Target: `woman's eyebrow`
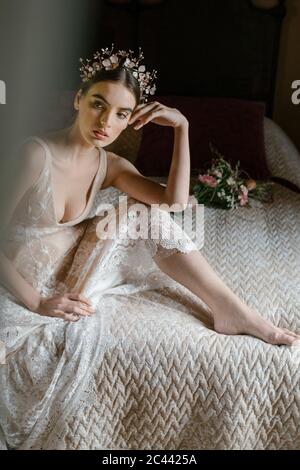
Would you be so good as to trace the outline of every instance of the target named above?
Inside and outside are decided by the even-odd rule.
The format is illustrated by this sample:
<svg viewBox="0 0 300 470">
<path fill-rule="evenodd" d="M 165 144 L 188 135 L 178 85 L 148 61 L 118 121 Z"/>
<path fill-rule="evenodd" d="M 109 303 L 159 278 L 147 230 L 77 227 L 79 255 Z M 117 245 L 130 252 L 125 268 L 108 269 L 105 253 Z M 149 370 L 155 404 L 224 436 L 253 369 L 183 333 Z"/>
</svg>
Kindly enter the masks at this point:
<svg viewBox="0 0 300 470">
<path fill-rule="evenodd" d="M 102 100 L 107 104 L 110 105 L 110 103 L 108 103 L 106 99 L 100 94 L 99 93 L 97 94 L 93 94 L 92 97 L 96 97 Z M 132 112 L 133 112 L 133 109 L 131 108 L 125 108 L 120 107 L 119 109 L 126 110 Z"/>
</svg>

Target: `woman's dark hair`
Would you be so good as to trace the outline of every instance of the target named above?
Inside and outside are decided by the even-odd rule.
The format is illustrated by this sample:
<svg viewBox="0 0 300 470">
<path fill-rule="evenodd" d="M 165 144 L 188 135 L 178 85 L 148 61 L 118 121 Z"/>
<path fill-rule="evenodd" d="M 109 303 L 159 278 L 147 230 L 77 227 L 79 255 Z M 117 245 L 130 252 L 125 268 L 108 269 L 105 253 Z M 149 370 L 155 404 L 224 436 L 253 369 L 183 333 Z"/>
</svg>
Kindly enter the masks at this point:
<svg viewBox="0 0 300 470">
<path fill-rule="evenodd" d="M 113 69 L 107 70 L 103 68 L 99 71 L 89 80 L 81 84 L 80 88 L 82 95 L 86 95 L 86 94 L 93 84 L 102 81 L 114 81 L 121 82 L 128 90 L 132 92 L 135 97 L 137 106 L 140 102 L 140 88 L 138 80 L 133 76 L 131 71 L 121 66 L 119 66 Z"/>
</svg>

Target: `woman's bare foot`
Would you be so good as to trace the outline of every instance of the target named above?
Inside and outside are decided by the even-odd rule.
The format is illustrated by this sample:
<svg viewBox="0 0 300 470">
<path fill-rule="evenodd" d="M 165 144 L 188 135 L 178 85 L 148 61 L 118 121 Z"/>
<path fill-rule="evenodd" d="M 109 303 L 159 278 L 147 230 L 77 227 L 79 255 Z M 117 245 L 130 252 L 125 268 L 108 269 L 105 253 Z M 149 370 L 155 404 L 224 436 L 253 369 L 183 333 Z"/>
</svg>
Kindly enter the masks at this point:
<svg viewBox="0 0 300 470">
<path fill-rule="evenodd" d="M 223 305 L 222 308 L 215 309 L 213 312 L 214 324 L 214 328 L 217 333 L 232 335 L 239 334 L 247 334 L 259 338 L 268 343 L 276 345 L 287 345 L 291 346 L 297 339 L 300 343 L 300 336 L 295 333 L 284 328 L 277 327 L 268 320 L 264 319 L 259 313 L 242 302 L 238 302 L 227 306 Z"/>
<path fill-rule="evenodd" d="M 219 333 L 228 335 L 245 334 L 257 337 L 268 343 L 279 345 L 293 345 L 297 340 L 300 341 L 300 335 L 283 328 L 276 327 L 270 321 L 265 319 L 256 311 L 248 306 L 233 292 L 230 289 L 214 271 L 199 250 L 185 254 L 181 253 L 176 253 L 164 259 L 159 259 L 153 258 L 160 269 L 195 294 L 209 306 L 209 312 L 212 316 L 215 331 Z"/>
</svg>

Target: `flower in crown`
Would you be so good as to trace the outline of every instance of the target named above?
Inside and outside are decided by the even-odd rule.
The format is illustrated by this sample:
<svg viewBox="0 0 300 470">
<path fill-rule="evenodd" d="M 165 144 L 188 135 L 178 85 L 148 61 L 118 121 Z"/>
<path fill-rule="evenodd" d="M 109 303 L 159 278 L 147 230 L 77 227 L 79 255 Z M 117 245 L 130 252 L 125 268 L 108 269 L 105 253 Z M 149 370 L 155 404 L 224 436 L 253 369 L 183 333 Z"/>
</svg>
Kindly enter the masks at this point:
<svg viewBox="0 0 300 470">
<path fill-rule="evenodd" d="M 122 50 L 113 53 L 114 45 L 113 43 L 111 49 L 107 48 L 102 48 L 101 53 L 97 51 L 93 56 L 93 60 L 89 59 L 85 60 L 81 58 L 79 59 L 81 64 L 80 71 L 80 76 L 83 82 L 87 82 L 99 71 L 104 68 L 106 70 L 112 70 L 118 67 L 122 67 L 130 70 L 133 76 L 138 80 L 140 88 L 140 98 L 141 102 L 147 102 L 149 95 L 154 95 L 156 90 L 156 86 L 153 81 L 157 78 L 157 71 L 152 69 L 152 72 L 146 71 L 145 65 L 139 63 L 145 58 L 139 46 L 139 57 L 134 57 L 134 51 L 129 49 L 128 51 Z"/>
</svg>

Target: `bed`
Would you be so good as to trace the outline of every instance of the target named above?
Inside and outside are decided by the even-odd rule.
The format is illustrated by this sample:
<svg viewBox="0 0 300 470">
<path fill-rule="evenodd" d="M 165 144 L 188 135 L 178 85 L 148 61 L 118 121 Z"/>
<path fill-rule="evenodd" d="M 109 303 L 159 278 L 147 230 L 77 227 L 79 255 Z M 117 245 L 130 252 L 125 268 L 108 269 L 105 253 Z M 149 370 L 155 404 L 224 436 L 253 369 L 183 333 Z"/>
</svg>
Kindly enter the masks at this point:
<svg viewBox="0 0 300 470">
<path fill-rule="evenodd" d="M 61 445 L 61 449 L 159 449 L 164 450 L 193 449 L 298 449 L 300 445 L 300 347 L 273 346 L 250 336 L 228 336 L 215 333 L 210 323 L 205 303 L 169 277 L 169 286 L 129 295 L 125 310 L 122 295 L 117 295 L 104 335 L 106 347 L 102 362 L 94 372 L 96 388 L 87 405 L 67 422 Z M 274 182 L 274 201 L 270 204 L 255 203 L 251 209 L 239 208 L 232 212 L 205 207 L 205 240 L 201 251 L 224 281 L 245 301 L 279 326 L 300 332 L 300 194 Z M 273 175 L 287 179 L 300 187 L 300 155 L 285 133 L 267 116 L 264 121 L 265 139 L 268 164 Z M 152 177 L 156 182 L 164 183 L 166 178 Z M 157 300 L 163 305 L 157 312 Z"/>
</svg>

